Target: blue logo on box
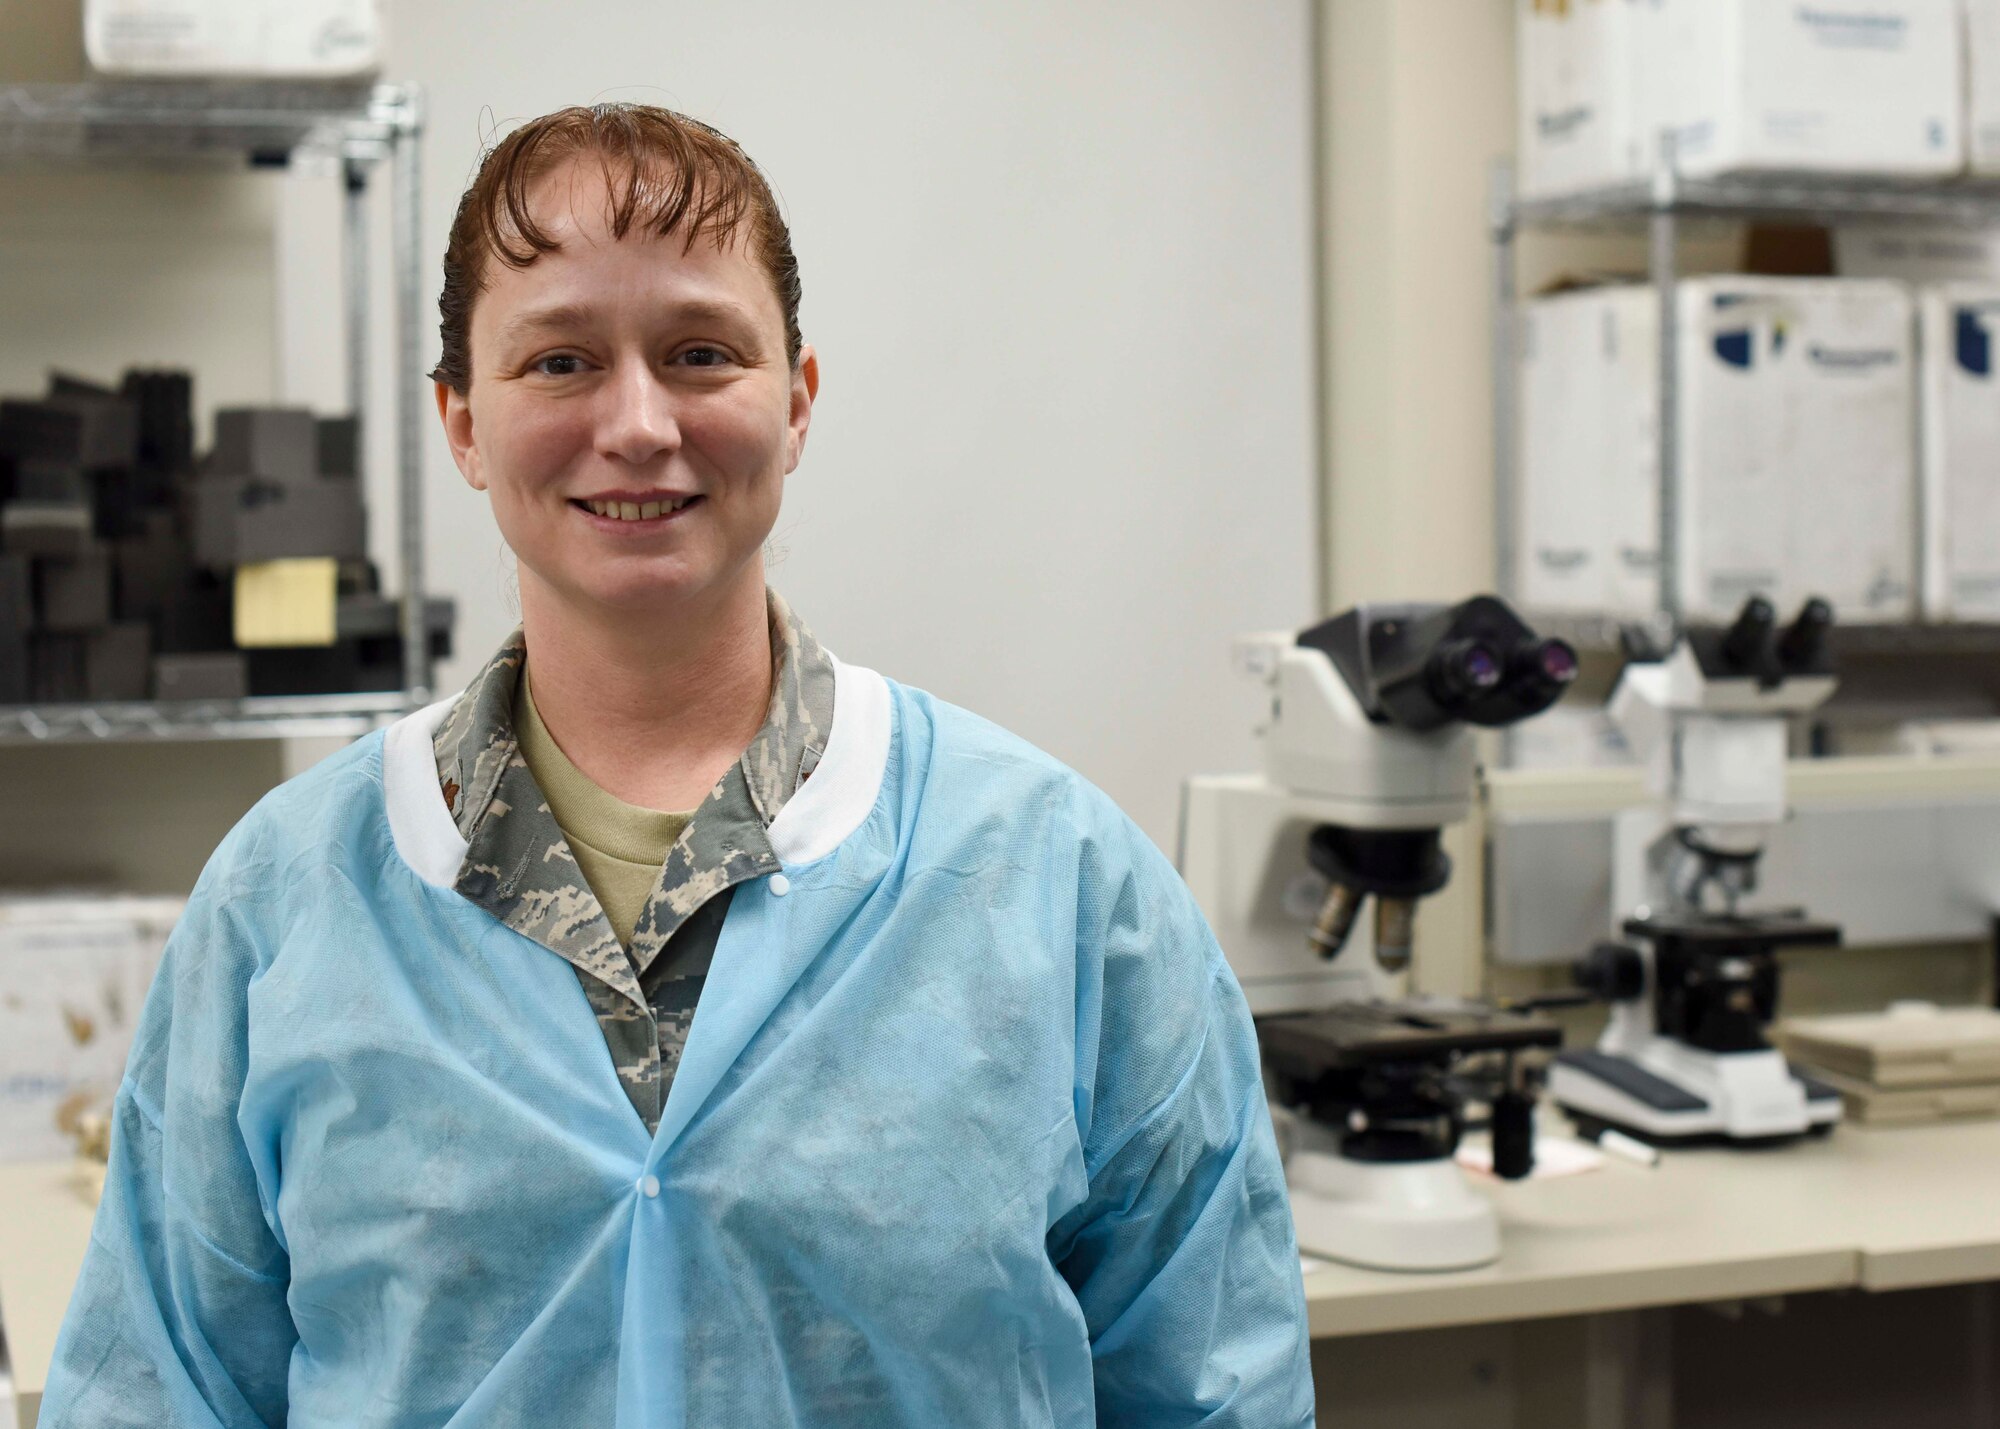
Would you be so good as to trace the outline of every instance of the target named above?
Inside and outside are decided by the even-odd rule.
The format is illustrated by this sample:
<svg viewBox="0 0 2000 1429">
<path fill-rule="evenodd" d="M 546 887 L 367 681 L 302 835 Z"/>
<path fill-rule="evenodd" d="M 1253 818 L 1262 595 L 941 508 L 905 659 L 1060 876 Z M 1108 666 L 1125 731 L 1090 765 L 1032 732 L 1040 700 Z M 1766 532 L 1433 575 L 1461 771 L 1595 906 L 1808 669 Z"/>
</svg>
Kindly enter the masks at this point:
<svg viewBox="0 0 2000 1429">
<path fill-rule="evenodd" d="M 1992 338 L 1981 310 L 1970 306 L 1960 306 L 1954 309 L 1953 331 L 1955 360 L 1961 369 L 1973 375 L 1983 377 L 1992 375 Z"/>
</svg>

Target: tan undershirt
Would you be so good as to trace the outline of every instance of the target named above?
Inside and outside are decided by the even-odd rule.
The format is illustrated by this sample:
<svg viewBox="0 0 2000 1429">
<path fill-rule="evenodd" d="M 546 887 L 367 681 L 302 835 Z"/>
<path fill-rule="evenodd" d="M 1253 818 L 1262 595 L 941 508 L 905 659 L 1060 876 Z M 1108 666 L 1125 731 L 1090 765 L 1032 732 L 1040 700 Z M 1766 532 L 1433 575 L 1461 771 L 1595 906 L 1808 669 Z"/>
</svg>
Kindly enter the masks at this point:
<svg viewBox="0 0 2000 1429">
<path fill-rule="evenodd" d="M 580 871 L 601 905 L 621 945 L 629 948 L 636 923 L 658 880 L 665 858 L 694 814 L 690 812 L 665 812 L 628 804 L 596 785 L 571 762 L 552 738 L 535 707 L 525 666 L 516 693 L 514 723 L 521 753 L 575 857 Z"/>
</svg>

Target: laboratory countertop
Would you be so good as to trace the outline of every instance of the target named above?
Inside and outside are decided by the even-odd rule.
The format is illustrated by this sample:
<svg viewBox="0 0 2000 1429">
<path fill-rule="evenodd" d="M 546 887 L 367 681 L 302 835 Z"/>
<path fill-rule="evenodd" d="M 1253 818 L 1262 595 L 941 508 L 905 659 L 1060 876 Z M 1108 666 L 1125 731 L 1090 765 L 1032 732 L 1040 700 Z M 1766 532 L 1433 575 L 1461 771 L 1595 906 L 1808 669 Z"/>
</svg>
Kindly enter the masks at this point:
<svg viewBox="0 0 2000 1429">
<path fill-rule="evenodd" d="M 1501 1215 L 1502 1255 L 1496 1264 L 1463 1273 L 1400 1274 L 1331 1266 L 1310 1270 L 1305 1279 L 1311 1331 L 1318 1338 L 1602 1312 L 1850 1287 L 1889 1290 L 2000 1279 L 2000 1121 L 1908 1127 L 1840 1126 L 1828 1137 L 1772 1148 L 1666 1151 L 1653 1169 L 1612 1157 L 1597 1171 L 1510 1184 L 1474 1177 Z"/>
<path fill-rule="evenodd" d="M 1312 1334 L 1320 1338 L 1601 1312 L 1852 1287 L 1881 1291 L 2000 1279 L 2000 1121 L 1902 1128 L 1842 1126 L 1827 1138 L 1771 1149 L 1670 1151 L 1651 1170 L 1613 1157 L 1598 1169 L 1570 1176 L 1508 1184 L 1474 1178 L 1501 1213 L 1503 1250 L 1499 1262 L 1475 1271 L 1403 1275 L 1330 1265 L 1307 1272 L 1305 1286 Z M 75 1188 L 71 1163 L 0 1164 L 0 1300 L 18 1391 L 36 1395 L 42 1387 L 59 1323 L 88 1240 L 92 1210 Z"/>
</svg>

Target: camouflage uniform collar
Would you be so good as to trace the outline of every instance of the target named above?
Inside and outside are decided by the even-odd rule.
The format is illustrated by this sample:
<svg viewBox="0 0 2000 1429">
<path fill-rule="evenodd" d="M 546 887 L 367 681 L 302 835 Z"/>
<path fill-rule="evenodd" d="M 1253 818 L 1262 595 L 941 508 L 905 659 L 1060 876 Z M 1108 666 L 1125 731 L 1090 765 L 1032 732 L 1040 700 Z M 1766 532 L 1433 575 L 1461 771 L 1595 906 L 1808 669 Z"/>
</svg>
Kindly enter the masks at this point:
<svg viewBox="0 0 2000 1429">
<path fill-rule="evenodd" d="M 573 965 L 605 1035 L 621 1082 L 648 1127 L 656 1127 L 672 1067 L 663 1066 L 667 1043 L 677 1060 L 700 981 L 679 978 L 676 961 L 660 962 L 670 939 L 714 898 L 780 867 L 768 836 L 769 825 L 818 765 L 832 728 L 835 676 L 832 660 L 782 600 L 767 592 L 773 662 L 773 690 L 766 721 L 740 758 L 729 767 L 670 850 L 628 947 L 621 947 L 519 750 L 512 717 L 514 696 L 526 659 L 524 636 L 517 629 L 449 710 L 434 735 L 433 752 L 443 798 L 468 848 L 454 886 L 459 894 Z M 646 978 L 657 961 L 663 974 Z"/>
<path fill-rule="evenodd" d="M 809 778 L 823 753 L 832 723 L 835 678 L 832 659 L 778 592 L 766 589 L 774 672 L 772 696 L 767 719 L 739 761 L 758 822 L 767 830 L 794 793 Z M 526 656 L 524 632 L 517 627 L 451 706 L 432 738 L 443 797 L 461 836 L 470 843 L 518 746 L 511 713 Z"/>
</svg>

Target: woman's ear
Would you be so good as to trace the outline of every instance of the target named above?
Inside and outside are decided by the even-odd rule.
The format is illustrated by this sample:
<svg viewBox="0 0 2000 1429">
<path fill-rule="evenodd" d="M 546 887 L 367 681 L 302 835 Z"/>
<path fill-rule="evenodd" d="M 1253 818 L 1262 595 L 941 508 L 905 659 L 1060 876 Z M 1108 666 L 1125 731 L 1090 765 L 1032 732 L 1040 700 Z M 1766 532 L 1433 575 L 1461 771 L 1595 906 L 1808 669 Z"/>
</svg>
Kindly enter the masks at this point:
<svg viewBox="0 0 2000 1429">
<path fill-rule="evenodd" d="M 442 427 L 455 462 L 467 483 L 476 490 L 486 491 L 487 485 L 475 439 L 473 420 L 468 397 L 442 381 L 434 382 L 436 400 Z"/>
<path fill-rule="evenodd" d="M 787 474 L 794 470 L 802 456 L 814 404 L 819 388 L 820 375 L 815 350 L 809 345 L 803 345 L 792 375 L 790 410 L 788 421 L 790 431 Z"/>
</svg>

